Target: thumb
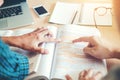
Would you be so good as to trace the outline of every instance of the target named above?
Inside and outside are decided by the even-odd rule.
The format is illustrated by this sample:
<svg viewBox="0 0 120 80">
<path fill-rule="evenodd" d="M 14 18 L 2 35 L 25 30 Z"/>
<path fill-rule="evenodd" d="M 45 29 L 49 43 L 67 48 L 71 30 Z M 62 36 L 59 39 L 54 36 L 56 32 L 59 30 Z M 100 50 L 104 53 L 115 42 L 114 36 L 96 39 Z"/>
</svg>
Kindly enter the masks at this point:
<svg viewBox="0 0 120 80">
<path fill-rule="evenodd" d="M 34 51 L 41 53 L 41 54 L 45 54 L 49 53 L 48 50 L 40 47 L 38 47 L 34 49 L 36 50 Z"/>
<path fill-rule="evenodd" d="M 66 77 L 66 80 L 72 80 L 72 78 L 68 75 L 64 76 Z"/>
</svg>

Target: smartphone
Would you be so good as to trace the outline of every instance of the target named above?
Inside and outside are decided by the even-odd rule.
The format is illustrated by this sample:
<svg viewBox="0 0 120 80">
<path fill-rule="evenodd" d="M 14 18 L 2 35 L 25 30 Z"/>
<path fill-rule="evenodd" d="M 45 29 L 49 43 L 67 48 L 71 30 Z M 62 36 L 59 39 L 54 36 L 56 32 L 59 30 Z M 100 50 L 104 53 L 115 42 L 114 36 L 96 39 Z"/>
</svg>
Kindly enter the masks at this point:
<svg viewBox="0 0 120 80">
<path fill-rule="evenodd" d="M 33 7 L 34 10 L 36 14 L 40 17 L 49 15 L 49 13 L 45 8 L 44 6 L 40 5 L 41 6 L 37 6 Z"/>
</svg>

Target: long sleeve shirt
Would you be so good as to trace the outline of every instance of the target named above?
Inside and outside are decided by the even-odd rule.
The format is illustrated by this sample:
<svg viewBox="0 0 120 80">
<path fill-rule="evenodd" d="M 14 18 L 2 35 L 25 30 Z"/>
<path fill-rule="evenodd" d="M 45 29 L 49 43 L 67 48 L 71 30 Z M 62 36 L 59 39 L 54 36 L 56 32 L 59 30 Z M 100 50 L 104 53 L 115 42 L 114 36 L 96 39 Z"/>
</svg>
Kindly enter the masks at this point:
<svg viewBox="0 0 120 80">
<path fill-rule="evenodd" d="M 10 49 L 8 45 L 6 44 L 0 39 L 0 80 L 22 80 L 28 75 L 29 71 L 29 62 L 27 57 L 22 55 L 23 54 L 20 54 L 11 50 Z"/>
</svg>

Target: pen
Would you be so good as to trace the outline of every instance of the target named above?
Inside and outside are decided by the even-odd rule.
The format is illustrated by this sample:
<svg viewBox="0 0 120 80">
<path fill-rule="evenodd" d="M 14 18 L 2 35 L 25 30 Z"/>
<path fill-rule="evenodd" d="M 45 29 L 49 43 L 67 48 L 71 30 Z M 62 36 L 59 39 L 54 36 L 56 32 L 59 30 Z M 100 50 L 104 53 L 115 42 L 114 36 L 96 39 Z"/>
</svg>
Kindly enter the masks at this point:
<svg viewBox="0 0 120 80">
<path fill-rule="evenodd" d="M 73 24 L 74 21 L 76 17 L 77 13 L 77 11 L 76 11 L 72 20 L 71 24 Z"/>
</svg>

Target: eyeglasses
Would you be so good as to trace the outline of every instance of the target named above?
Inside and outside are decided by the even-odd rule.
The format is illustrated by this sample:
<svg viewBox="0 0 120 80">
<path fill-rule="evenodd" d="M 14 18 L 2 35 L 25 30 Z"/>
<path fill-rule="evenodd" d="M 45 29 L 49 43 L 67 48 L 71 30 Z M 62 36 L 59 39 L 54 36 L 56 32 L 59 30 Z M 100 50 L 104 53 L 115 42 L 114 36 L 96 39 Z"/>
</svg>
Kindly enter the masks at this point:
<svg viewBox="0 0 120 80">
<path fill-rule="evenodd" d="M 95 26 L 97 28 L 98 27 L 96 21 L 96 14 L 99 16 L 103 16 L 107 14 L 108 10 L 109 10 L 112 16 L 112 8 L 108 8 L 103 6 L 99 7 L 98 7 L 94 9 L 93 17 Z"/>
</svg>

